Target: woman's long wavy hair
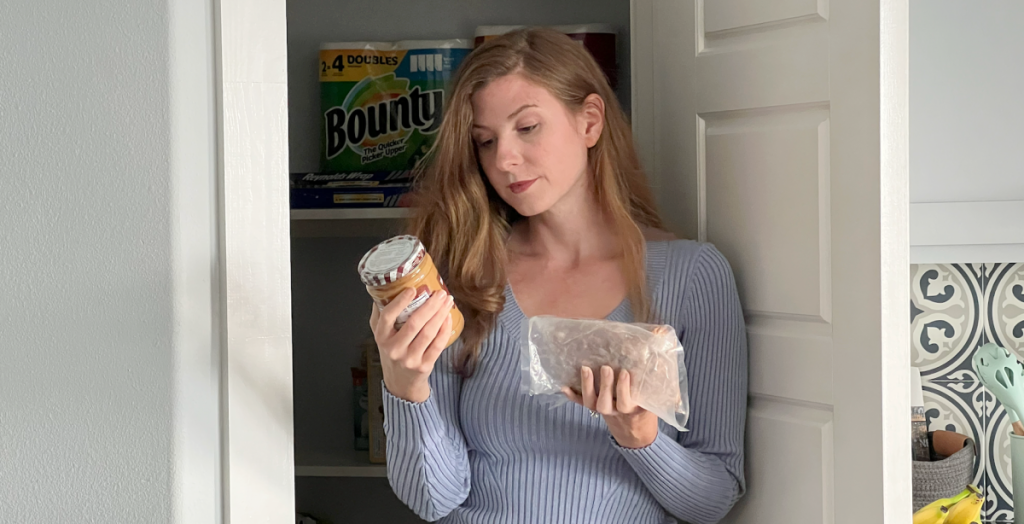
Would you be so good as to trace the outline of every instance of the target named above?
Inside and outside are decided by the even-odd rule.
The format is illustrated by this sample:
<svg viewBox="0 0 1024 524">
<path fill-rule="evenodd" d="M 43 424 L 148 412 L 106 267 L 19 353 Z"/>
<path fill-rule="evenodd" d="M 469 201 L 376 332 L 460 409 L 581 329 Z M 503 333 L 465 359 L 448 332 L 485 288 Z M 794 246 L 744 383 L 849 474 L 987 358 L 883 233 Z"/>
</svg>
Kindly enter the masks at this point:
<svg viewBox="0 0 1024 524">
<path fill-rule="evenodd" d="M 637 321 L 649 321 L 652 315 L 645 273 L 645 240 L 641 227 L 664 229 L 635 149 L 630 125 L 599 66 L 585 48 L 564 35 L 549 29 L 534 28 L 515 31 L 485 42 L 465 59 L 449 92 L 438 139 L 422 165 L 413 194 L 416 209 L 409 225 L 410 233 L 422 239 L 465 318 L 461 351 L 454 362 L 459 374 L 470 377 L 478 361 L 480 345 L 493 327 L 504 305 L 504 288 L 507 282 L 506 263 L 506 243 L 512 223 L 523 218 L 500 198 L 484 176 L 471 135 L 473 122 L 472 95 L 495 79 L 515 73 L 548 90 L 571 110 L 580 111 L 587 96 L 597 93 L 605 102 L 604 131 L 588 154 L 590 184 L 597 202 L 614 224 L 613 234 L 620 239 L 624 252 L 622 265 L 629 289 L 628 297 Z"/>
</svg>

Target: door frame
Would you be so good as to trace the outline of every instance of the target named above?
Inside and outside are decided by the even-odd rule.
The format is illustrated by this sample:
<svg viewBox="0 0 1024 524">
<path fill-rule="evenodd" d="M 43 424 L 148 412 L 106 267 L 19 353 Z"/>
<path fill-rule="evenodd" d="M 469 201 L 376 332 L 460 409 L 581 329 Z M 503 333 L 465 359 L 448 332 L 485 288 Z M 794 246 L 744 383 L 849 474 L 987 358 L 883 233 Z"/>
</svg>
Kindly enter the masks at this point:
<svg viewBox="0 0 1024 524">
<path fill-rule="evenodd" d="M 294 478 L 290 252 L 290 215 L 288 189 L 287 27 L 285 0 L 212 0 L 215 56 L 215 99 L 217 107 L 219 236 L 220 394 L 221 522 L 225 524 L 279 524 L 295 522 Z"/>
<path fill-rule="evenodd" d="M 221 523 L 285 523 L 294 518 L 294 478 L 290 263 L 290 215 L 288 193 L 287 33 L 285 0 L 213 0 L 219 184 L 219 232 L 221 383 Z M 908 0 L 873 0 L 878 6 L 880 120 L 878 162 L 880 190 L 880 248 L 875 254 L 880 262 L 883 336 L 879 350 L 870 352 L 873 375 L 857 384 L 861 388 L 873 385 L 872 398 L 882 400 L 877 412 L 861 411 L 864 403 L 837 389 L 835 396 L 838 419 L 846 395 L 855 421 L 844 421 L 843 427 L 860 426 L 856 434 L 835 437 L 859 440 L 868 451 L 855 461 L 876 457 L 882 464 L 875 468 L 886 522 L 909 522 L 911 493 L 907 418 L 909 397 L 909 358 L 901 358 L 908 351 L 905 295 L 909 256 L 907 146 Z M 655 165 L 652 132 L 656 109 L 649 104 L 653 80 L 651 27 L 649 0 L 631 0 L 632 109 L 634 133 L 645 165 Z M 840 477 L 842 465 L 854 462 L 849 459 L 837 461 L 836 477 Z M 836 522 L 845 522 L 842 508 L 836 504 Z M 652 183 L 657 184 L 659 173 L 652 173 Z"/>
</svg>

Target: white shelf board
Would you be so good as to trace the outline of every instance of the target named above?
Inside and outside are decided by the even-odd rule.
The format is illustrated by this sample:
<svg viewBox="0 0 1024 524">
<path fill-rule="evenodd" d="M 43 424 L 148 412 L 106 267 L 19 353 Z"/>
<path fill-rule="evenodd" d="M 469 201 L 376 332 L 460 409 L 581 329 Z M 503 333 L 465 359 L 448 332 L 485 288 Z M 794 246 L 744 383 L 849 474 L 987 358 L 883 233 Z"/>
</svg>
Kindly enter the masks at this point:
<svg viewBox="0 0 1024 524">
<path fill-rule="evenodd" d="M 359 208 L 355 209 L 295 209 L 291 210 L 291 220 L 326 220 L 349 219 L 399 219 L 408 217 L 410 214 L 410 208 Z"/>
<path fill-rule="evenodd" d="M 1024 200 L 1010 201 L 964 202 L 910 203 L 910 237 L 912 246 L 1010 245 L 1024 244 L 1024 228 L 1019 227 L 1024 221 Z"/>
<path fill-rule="evenodd" d="M 387 474 L 386 465 L 369 463 L 367 451 L 348 450 L 338 455 L 296 455 L 295 476 L 306 477 L 379 477 L 386 478 Z"/>
<path fill-rule="evenodd" d="M 1008 201 L 915 203 L 910 203 L 910 260 L 911 264 L 934 263 L 1019 262 L 1024 259 L 1024 228 L 1019 227 L 1024 221 L 1024 200 Z"/>
</svg>

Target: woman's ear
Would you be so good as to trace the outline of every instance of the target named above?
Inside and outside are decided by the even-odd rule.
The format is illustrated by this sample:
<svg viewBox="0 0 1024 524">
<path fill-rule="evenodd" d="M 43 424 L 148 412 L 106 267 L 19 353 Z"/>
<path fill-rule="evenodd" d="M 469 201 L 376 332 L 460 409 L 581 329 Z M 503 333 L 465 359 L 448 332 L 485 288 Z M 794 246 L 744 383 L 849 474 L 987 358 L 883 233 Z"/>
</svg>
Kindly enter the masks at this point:
<svg viewBox="0 0 1024 524">
<path fill-rule="evenodd" d="M 601 96 L 595 93 L 587 96 L 582 105 L 578 118 L 580 130 L 585 139 L 586 143 L 588 149 L 593 147 L 598 141 L 602 133 L 605 119 L 605 103 Z"/>
</svg>

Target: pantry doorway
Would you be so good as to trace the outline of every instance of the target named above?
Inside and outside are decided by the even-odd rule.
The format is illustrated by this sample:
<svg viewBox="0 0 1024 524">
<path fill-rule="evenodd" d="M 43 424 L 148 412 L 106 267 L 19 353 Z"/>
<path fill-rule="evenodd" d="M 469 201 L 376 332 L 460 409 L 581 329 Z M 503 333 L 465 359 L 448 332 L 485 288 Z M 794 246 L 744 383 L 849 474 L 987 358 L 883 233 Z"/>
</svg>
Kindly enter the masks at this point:
<svg viewBox="0 0 1024 524">
<path fill-rule="evenodd" d="M 631 99 L 635 136 L 670 226 L 678 236 L 715 242 L 733 266 L 747 315 L 750 346 L 750 398 L 746 439 L 748 492 L 725 521 L 743 524 L 908 522 L 911 482 L 905 432 L 909 404 L 907 296 L 908 236 L 907 107 L 908 0 L 631 0 Z M 220 246 L 222 347 L 221 464 L 223 521 L 227 524 L 284 523 L 294 519 L 294 460 L 289 249 L 287 47 L 285 0 L 216 0 L 213 20 L 218 47 L 216 95 L 220 152 Z"/>
</svg>

